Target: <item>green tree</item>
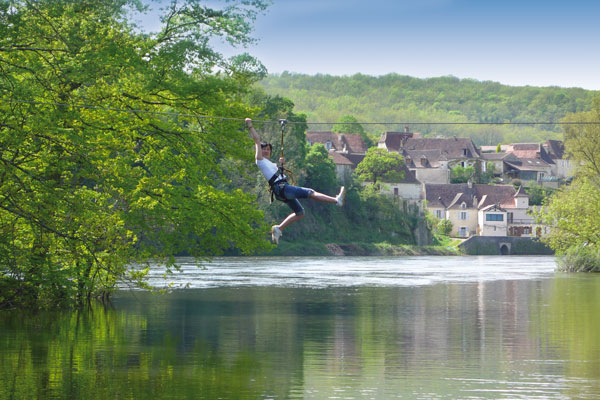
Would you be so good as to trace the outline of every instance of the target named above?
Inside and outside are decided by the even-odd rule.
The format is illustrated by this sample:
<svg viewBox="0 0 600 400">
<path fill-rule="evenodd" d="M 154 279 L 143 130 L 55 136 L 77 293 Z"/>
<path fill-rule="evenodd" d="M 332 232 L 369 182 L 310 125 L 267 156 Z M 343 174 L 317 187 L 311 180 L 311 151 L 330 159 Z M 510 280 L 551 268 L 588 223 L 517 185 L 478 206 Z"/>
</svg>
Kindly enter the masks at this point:
<svg viewBox="0 0 600 400">
<path fill-rule="evenodd" d="M 400 154 L 392 152 L 388 152 L 384 149 L 371 147 L 367 152 L 365 157 L 358 165 L 355 171 L 360 180 L 371 182 L 376 186 L 379 181 L 390 182 L 397 182 L 404 179 L 404 173 L 400 170 L 404 165 L 404 159 Z"/>
<path fill-rule="evenodd" d="M 579 167 L 578 174 L 591 180 L 600 186 L 600 127 L 596 124 L 590 124 L 590 122 L 597 123 L 600 119 L 600 96 L 593 100 L 592 108 L 590 111 L 573 114 L 568 114 L 562 121 L 570 124 L 564 125 L 565 129 L 564 135 L 566 151 L 578 162 Z"/>
<path fill-rule="evenodd" d="M 550 197 L 545 208 L 536 214 L 541 223 L 551 226 L 550 233 L 542 239 L 561 256 L 565 256 L 562 268 L 571 269 L 570 263 L 581 265 L 584 270 L 600 270 L 600 265 L 598 265 L 600 244 L 600 159 L 598 153 L 600 149 L 600 126 L 593 124 L 586 124 L 591 121 L 598 121 L 600 114 L 600 98 L 595 98 L 591 111 L 568 115 L 563 121 L 573 123 L 565 126 L 565 146 L 567 153 L 571 154 L 575 163 L 579 166 L 576 179 L 569 186 L 561 188 L 556 194 Z M 585 260 L 592 261 L 592 267 Z M 572 124 L 581 121 L 581 125 Z"/>
<path fill-rule="evenodd" d="M 311 187 L 321 192 L 328 192 L 334 189 L 337 183 L 335 165 L 328 155 L 328 153 L 323 144 L 319 143 L 316 143 L 311 146 L 306 158 L 305 164 L 306 174 L 306 186 Z"/>
<path fill-rule="evenodd" d="M 457 166 L 451 169 L 450 183 L 467 183 L 471 179 L 472 179 L 475 173 L 475 167 L 462 167 L 461 165 L 457 165 Z"/>
<path fill-rule="evenodd" d="M 223 249 L 234 246 L 245 254 L 268 247 L 262 215 L 253 204 L 253 197 L 239 190 L 225 191 L 219 188 L 225 178 L 219 164 L 223 158 L 245 159 L 250 164 L 249 141 L 239 123 L 227 120 L 175 116 L 171 113 L 229 116 L 251 115 L 241 97 L 264 72 L 264 66 L 246 54 L 227 59 L 206 45 L 210 37 L 221 37 L 236 45 L 249 43 L 250 22 L 265 7 L 262 1 L 229 2 L 222 8 L 201 7 L 194 1 L 173 3 L 164 11 L 162 28 L 154 34 L 139 34 L 127 21 L 127 16 L 139 6 L 137 1 L 118 0 L 0 1 L 0 98 L 7 100 L 0 103 L 0 283 L 3 290 L 0 304 L 22 302 L 54 304 L 75 302 L 110 293 L 121 280 L 144 286 L 144 262 L 150 258 L 164 261 L 169 271 L 174 265 L 172 255 L 186 253 L 202 257 L 223 253 Z"/>
<path fill-rule="evenodd" d="M 542 205 L 546 203 L 548 198 L 557 190 L 555 189 L 549 188 L 539 185 L 534 185 L 530 186 L 526 186 L 525 189 L 529 197 L 529 205 L 534 205 L 538 206 Z"/>
<path fill-rule="evenodd" d="M 435 228 L 435 232 L 441 235 L 448 236 L 449 236 L 452 230 L 453 225 L 451 221 L 448 219 L 441 219 L 437 224 Z"/>
<path fill-rule="evenodd" d="M 373 146 L 373 142 L 366 132 L 363 127 L 355 117 L 351 115 L 343 115 L 333 127 L 332 130 L 333 132 L 340 133 L 359 134 L 362 138 L 365 144 L 368 148 Z"/>
<path fill-rule="evenodd" d="M 586 245 L 596 246 L 600 245 L 600 198 L 600 191 L 597 185 L 587 178 L 578 178 L 570 185 L 562 188 L 553 196 L 549 200 L 544 210 L 537 214 L 543 223 L 551 227 L 549 234 L 543 240 L 554 250 L 561 254 L 571 247 Z"/>
</svg>

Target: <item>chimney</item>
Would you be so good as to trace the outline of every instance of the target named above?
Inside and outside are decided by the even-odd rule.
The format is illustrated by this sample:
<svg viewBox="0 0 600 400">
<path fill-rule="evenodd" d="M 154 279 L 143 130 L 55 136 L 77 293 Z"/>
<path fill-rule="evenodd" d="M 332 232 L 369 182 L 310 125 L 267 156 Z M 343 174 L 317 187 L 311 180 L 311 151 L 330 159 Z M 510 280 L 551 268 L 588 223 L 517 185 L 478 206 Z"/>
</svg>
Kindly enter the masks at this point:
<svg viewBox="0 0 600 400">
<path fill-rule="evenodd" d="M 411 132 L 409 130 L 409 126 L 405 126 L 404 128 L 404 132 L 407 133 Z"/>
<path fill-rule="evenodd" d="M 470 178 L 467 183 L 469 189 L 472 189 L 473 185 L 473 182 Z"/>
</svg>

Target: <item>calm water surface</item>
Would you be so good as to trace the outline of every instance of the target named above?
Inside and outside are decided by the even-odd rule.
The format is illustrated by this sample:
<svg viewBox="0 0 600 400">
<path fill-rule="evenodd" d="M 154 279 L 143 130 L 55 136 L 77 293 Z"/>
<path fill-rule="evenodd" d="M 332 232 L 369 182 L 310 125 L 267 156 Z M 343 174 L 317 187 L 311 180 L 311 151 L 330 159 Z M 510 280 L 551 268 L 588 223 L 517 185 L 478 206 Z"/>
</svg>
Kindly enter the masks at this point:
<svg viewBox="0 0 600 400">
<path fill-rule="evenodd" d="M 182 272 L 165 282 L 161 267 L 154 267 L 150 278 L 156 286 L 188 287 L 163 295 L 124 291 L 117 293 L 110 308 L 97 307 L 80 311 L 29 314 L 20 312 L 0 312 L 0 399 L 155 399 L 600 399 L 600 275 L 570 275 L 554 273 L 555 263 L 552 257 L 455 257 L 333 258 L 225 258 L 199 269 L 191 260 L 182 259 Z"/>
</svg>

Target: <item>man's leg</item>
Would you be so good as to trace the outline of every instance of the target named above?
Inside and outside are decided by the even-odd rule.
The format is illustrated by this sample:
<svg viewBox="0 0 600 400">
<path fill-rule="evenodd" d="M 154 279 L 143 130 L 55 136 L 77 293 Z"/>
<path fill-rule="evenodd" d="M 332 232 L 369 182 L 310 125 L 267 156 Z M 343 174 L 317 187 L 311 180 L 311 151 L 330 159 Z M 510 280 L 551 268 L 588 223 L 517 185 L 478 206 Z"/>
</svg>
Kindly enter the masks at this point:
<svg viewBox="0 0 600 400">
<path fill-rule="evenodd" d="M 278 225 L 281 231 L 291 224 L 303 218 L 304 214 L 299 215 L 295 213 L 292 213 L 286 217 L 286 218 Z"/>
<path fill-rule="evenodd" d="M 310 198 L 317 201 L 329 203 L 335 203 L 339 206 L 343 206 L 344 201 L 345 197 L 345 188 L 346 187 L 342 186 L 339 193 L 336 197 L 329 196 L 313 190 L 309 197 Z"/>
<path fill-rule="evenodd" d="M 273 225 L 271 231 L 272 235 L 272 239 L 274 243 L 278 244 L 280 236 L 282 235 L 282 230 L 291 224 L 303 218 L 304 216 L 304 210 L 303 208 L 297 199 L 292 199 L 285 202 L 294 212 L 289 215 L 278 225 Z"/>
</svg>

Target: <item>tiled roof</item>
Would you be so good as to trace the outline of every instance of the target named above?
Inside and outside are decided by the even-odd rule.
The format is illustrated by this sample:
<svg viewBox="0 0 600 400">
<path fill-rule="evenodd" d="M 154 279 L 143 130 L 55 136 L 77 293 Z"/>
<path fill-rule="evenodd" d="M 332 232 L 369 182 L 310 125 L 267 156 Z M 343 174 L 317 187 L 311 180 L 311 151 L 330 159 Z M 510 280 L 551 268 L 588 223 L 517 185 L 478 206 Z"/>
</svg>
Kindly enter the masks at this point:
<svg viewBox="0 0 600 400">
<path fill-rule="evenodd" d="M 546 162 L 538 158 L 519 158 L 518 161 L 510 160 L 505 160 L 505 163 L 511 167 L 517 170 L 524 171 L 545 171 L 551 166 Z"/>
<path fill-rule="evenodd" d="M 502 160 L 506 158 L 512 154 L 513 153 L 481 153 L 481 158 L 485 160 L 491 160 L 489 161 L 496 160 Z"/>
<path fill-rule="evenodd" d="M 348 153 L 355 153 L 364 154 L 367 149 L 362 138 L 359 134 L 339 134 L 329 131 L 308 131 L 306 134 L 307 141 L 310 143 L 321 143 L 325 145 L 329 141 L 331 144 L 333 149 L 338 152 L 346 151 Z"/>
<path fill-rule="evenodd" d="M 521 185 L 514 196 L 515 197 L 528 197 L 528 196 L 523 187 L 523 185 Z"/>
<path fill-rule="evenodd" d="M 433 207 L 455 208 L 459 208 L 464 201 L 467 208 L 475 208 L 480 209 L 492 204 L 498 204 L 502 207 L 509 208 L 514 208 L 514 198 L 516 191 L 512 185 L 493 185 L 473 184 L 471 188 L 466 184 L 425 184 L 425 193 L 428 204 Z"/>
<path fill-rule="evenodd" d="M 509 145 L 507 152 L 514 154 L 517 158 L 522 159 L 539 159 L 551 164 L 554 163 L 551 158 L 540 143 L 517 143 L 515 144 Z"/>
<path fill-rule="evenodd" d="M 388 151 L 399 152 L 402 147 L 402 143 L 409 138 L 413 137 L 413 133 L 409 132 L 384 132 L 380 138 L 379 143 L 385 145 Z"/>
<path fill-rule="evenodd" d="M 317 143 L 321 143 L 325 145 L 329 141 L 331 144 L 333 149 L 341 151 L 341 147 L 337 135 L 330 131 L 326 131 L 324 132 L 307 132 L 306 135 L 307 140 L 310 144 Z"/>
<path fill-rule="evenodd" d="M 358 134 L 338 134 L 341 143 L 346 143 L 347 147 L 348 153 L 366 153 L 367 149 L 362 137 Z"/>
<path fill-rule="evenodd" d="M 404 179 L 400 182 L 403 183 L 416 183 L 420 184 L 420 183 L 416 178 L 415 172 L 408 169 L 406 165 L 402 165 L 404 166 L 397 170 L 404 173 Z"/>
<path fill-rule="evenodd" d="M 435 168 L 439 166 L 441 161 L 447 160 L 446 156 L 442 154 L 440 150 L 423 150 L 409 151 L 407 150 L 403 151 L 403 155 L 409 167 L 414 168 Z"/>
<path fill-rule="evenodd" d="M 471 139 L 467 138 L 408 138 L 405 142 L 403 148 L 406 152 L 429 150 L 437 150 L 449 160 L 454 159 L 479 158 L 479 153 Z"/>
<path fill-rule="evenodd" d="M 348 159 L 345 155 L 332 150 L 328 151 L 329 156 L 333 159 L 334 164 L 339 165 L 349 165 L 355 167 L 354 163 Z"/>
<path fill-rule="evenodd" d="M 357 168 L 356 167 L 365 157 L 365 155 L 363 154 L 344 154 L 345 157 L 353 163 L 353 168 Z"/>
<path fill-rule="evenodd" d="M 547 140 L 547 142 L 543 145 L 546 150 L 548 154 L 551 159 L 563 159 L 565 151 L 563 142 L 558 140 Z"/>
</svg>

